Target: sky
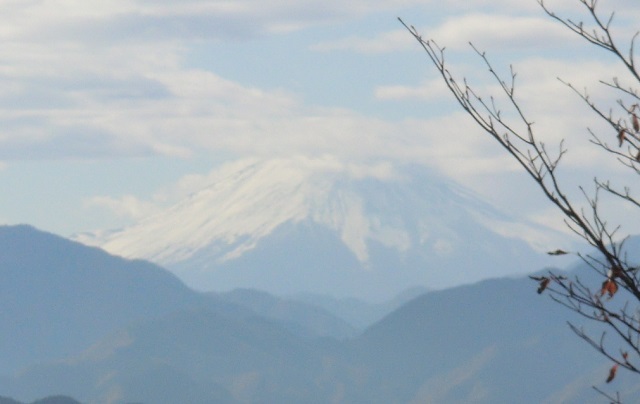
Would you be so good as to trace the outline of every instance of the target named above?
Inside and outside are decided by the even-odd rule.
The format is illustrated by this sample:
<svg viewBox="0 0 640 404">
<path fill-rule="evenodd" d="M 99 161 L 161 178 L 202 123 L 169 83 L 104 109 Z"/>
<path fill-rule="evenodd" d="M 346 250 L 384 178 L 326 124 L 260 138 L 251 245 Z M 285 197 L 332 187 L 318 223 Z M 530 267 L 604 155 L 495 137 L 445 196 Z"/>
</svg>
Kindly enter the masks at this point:
<svg viewBox="0 0 640 404">
<path fill-rule="evenodd" d="M 589 91 L 594 99 L 613 106 L 616 97 L 597 81 L 626 76 L 608 54 L 585 43 L 546 15 L 535 0 L 384 0 L 181 0 L 3 0 L 0 4 L 0 156 L 0 224 L 26 223 L 65 236 L 79 232 L 122 227 L 196 190 L 212 169 L 245 157 L 329 156 L 354 163 L 414 162 L 430 166 L 510 213 L 562 229 L 561 219 L 498 145 L 478 130 L 460 110 L 418 44 L 399 22 L 398 16 L 444 47 L 454 75 L 467 78 L 486 94 L 497 94 L 496 84 L 468 42 L 485 51 L 501 74 L 508 74 L 510 64 L 518 72 L 516 95 L 550 149 L 564 138 L 569 150 L 559 175 L 577 196 L 577 183 L 590 187 L 594 174 L 629 184 L 636 178 L 589 142 L 588 128 L 603 128 L 576 95 L 559 81 L 559 77 Z M 629 39 L 640 27 L 640 9 L 635 0 L 602 0 L 602 13 L 618 10 L 613 25 L 625 50 Z M 547 5 L 560 15 L 582 20 L 589 18 L 576 0 L 549 0 Z M 628 207 L 613 209 L 612 216 L 633 231 Z"/>
</svg>

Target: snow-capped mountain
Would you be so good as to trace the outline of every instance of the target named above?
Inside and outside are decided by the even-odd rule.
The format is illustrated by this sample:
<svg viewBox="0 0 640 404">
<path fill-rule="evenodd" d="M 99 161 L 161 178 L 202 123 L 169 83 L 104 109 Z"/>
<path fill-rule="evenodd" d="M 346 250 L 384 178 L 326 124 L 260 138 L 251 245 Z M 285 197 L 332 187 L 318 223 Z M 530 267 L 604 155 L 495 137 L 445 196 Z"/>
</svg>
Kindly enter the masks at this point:
<svg viewBox="0 0 640 404">
<path fill-rule="evenodd" d="M 384 163 L 369 165 L 344 164 L 332 158 L 310 159 L 300 157 L 275 160 L 245 160 L 224 166 L 210 175 L 210 185 L 163 211 L 124 229 L 100 234 L 77 236 L 78 241 L 100 246 L 109 252 L 129 258 L 143 258 L 160 264 L 173 271 L 189 285 L 199 290 L 226 290 L 236 287 L 252 287 L 275 293 L 311 292 L 376 299 L 389 297 L 407 287 L 419 285 L 435 288 L 470 282 L 491 276 L 520 273 L 539 269 L 547 262 L 540 250 L 549 247 L 549 238 L 559 236 L 547 229 L 515 221 L 490 206 L 471 193 L 421 166 Z"/>
</svg>

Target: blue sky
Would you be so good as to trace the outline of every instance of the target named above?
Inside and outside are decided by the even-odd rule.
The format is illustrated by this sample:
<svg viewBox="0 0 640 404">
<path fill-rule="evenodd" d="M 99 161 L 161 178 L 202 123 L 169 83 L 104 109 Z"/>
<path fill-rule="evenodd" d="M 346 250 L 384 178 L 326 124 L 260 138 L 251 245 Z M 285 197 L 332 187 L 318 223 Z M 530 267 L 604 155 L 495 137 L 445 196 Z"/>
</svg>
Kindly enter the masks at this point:
<svg viewBox="0 0 640 404">
<path fill-rule="evenodd" d="M 617 163 L 599 155 L 587 141 L 586 126 L 599 127 L 574 94 L 556 80 L 559 76 L 589 89 L 596 99 L 611 100 L 596 80 L 624 76 L 606 54 L 583 43 L 545 15 L 535 0 L 455 0 L 451 1 L 411 0 L 362 1 L 308 0 L 177 1 L 161 0 L 2 0 L 0 8 L 0 116 L 3 122 L 0 138 L 0 223 L 27 223 L 62 235 L 123 226 L 193 191 L 211 169 L 238 158 L 329 155 L 354 162 L 413 161 L 430 166 L 473 189 L 497 205 L 543 223 L 557 223 L 555 215 L 506 156 L 461 114 L 418 46 L 395 18 L 402 18 L 445 47 L 455 71 L 472 79 L 482 91 L 496 91 L 483 66 L 468 46 L 468 40 L 485 51 L 504 73 L 512 63 L 519 74 L 518 95 L 550 145 L 565 137 L 571 150 L 565 165 L 566 180 L 590 181 L 594 166 L 619 179 L 624 173 Z M 634 0 L 602 1 L 602 10 L 619 9 L 615 28 L 625 40 L 639 28 L 640 10 Z M 576 0 L 555 0 L 547 3 L 560 14 L 585 19 Z"/>
</svg>

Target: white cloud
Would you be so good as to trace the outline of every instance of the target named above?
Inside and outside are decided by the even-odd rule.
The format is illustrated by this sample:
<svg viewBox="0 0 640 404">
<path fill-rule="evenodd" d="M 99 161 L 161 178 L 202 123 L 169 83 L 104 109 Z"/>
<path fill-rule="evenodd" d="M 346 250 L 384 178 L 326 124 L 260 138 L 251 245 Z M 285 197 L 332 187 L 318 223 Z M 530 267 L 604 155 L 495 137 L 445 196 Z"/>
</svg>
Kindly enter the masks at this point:
<svg viewBox="0 0 640 404">
<path fill-rule="evenodd" d="M 493 49 L 502 51 L 509 50 L 533 50 L 547 48 L 549 43 L 570 45 L 575 37 L 558 23 L 542 16 L 538 17 L 470 13 L 462 16 L 451 18 L 435 29 L 425 29 L 422 35 L 426 38 L 431 38 L 448 49 L 469 50 L 468 45 L 470 41 L 481 50 Z"/>
<path fill-rule="evenodd" d="M 160 211 L 161 207 L 152 202 L 143 201 L 132 195 L 126 195 L 119 198 L 115 198 L 108 196 L 96 196 L 85 200 L 85 208 L 97 208 L 106 210 L 120 218 L 139 220 L 143 218 L 154 214 Z"/>
<path fill-rule="evenodd" d="M 535 133 L 553 156 L 563 138 L 569 150 L 558 172 L 563 189 L 578 206 L 588 207 L 578 187 L 582 185 L 590 190 L 594 176 L 601 179 L 614 178 L 625 184 L 635 184 L 634 174 L 619 163 L 614 156 L 604 152 L 588 141 L 590 137 L 586 129 L 591 128 L 610 144 L 615 142 L 615 131 L 603 124 L 574 92 L 558 80 L 558 76 L 565 78 L 581 90 L 586 87 L 592 99 L 607 112 L 609 107 L 614 107 L 620 94 L 613 94 L 609 88 L 600 84 L 598 80 L 625 76 L 626 72 L 618 67 L 613 60 L 590 60 L 585 57 L 559 61 L 541 56 L 517 60 L 514 67 L 518 74 L 515 94 L 528 119 L 534 122 Z M 423 120 L 406 121 L 402 127 L 402 132 L 411 133 L 416 153 L 407 155 L 436 167 L 450 177 L 479 193 L 498 205 L 512 212 L 526 215 L 528 211 L 534 221 L 545 225 L 556 223 L 556 227 L 565 231 L 560 215 L 539 211 L 540 206 L 548 207 L 551 203 L 544 199 L 535 184 L 495 141 L 482 131 L 463 112 L 447 113 L 436 117 L 426 113 Z M 433 68 L 424 84 L 413 88 L 406 86 L 390 86 L 378 88 L 376 95 L 379 99 L 418 102 L 424 102 L 425 111 L 435 107 L 448 109 L 442 104 L 455 104 L 453 96 L 438 89 L 437 69 Z M 484 99 L 495 96 L 504 116 L 512 120 L 514 126 L 524 133 L 524 126 L 507 107 L 508 103 L 498 87 L 491 83 L 489 74 L 486 70 L 481 74 L 473 73 L 471 83 Z M 607 216 L 612 218 L 612 223 L 628 223 L 627 229 L 635 228 L 618 213 L 623 210 L 607 203 Z M 484 67 L 478 58 L 474 65 L 468 60 L 466 64 L 453 66 L 454 73 L 468 74 L 476 66 Z M 495 64 L 497 70 L 508 74 L 508 68 Z M 422 128 L 423 138 L 414 137 Z"/>
<path fill-rule="evenodd" d="M 0 159 L 101 158 L 160 155 L 182 158 L 214 151 L 244 156 L 273 157 L 301 154 L 315 156 L 330 155 L 353 162 L 352 175 L 392 176 L 385 167 L 361 168 L 358 162 L 379 159 L 418 161 L 434 166 L 466 184 L 481 184 L 480 177 L 518 169 L 511 160 L 466 117 L 462 115 L 432 68 L 424 81 L 413 86 L 370 83 L 376 101 L 426 102 L 427 108 L 440 103 L 440 116 L 408 114 L 395 120 L 342 108 L 312 105 L 303 95 L 274 86 L 268 88 L 229 80 L 212 72 L 185 67 L 185 57 L 193 43 L 224 41 L 240 44 L 244 39 L 295 31 L 331 23 L 353 23 L 358 19 L 384 11 L 392 20 L 398 11 L 434 9 L 435 1 L 405 0 L 392 1 L 282 0 L 213 1 L 209 0 L 172 1 L 118 0 L 38 2 L 7 0 L 0 3 L 0 53 L 4 54 L 0 70 L 0 117 L 4 125 L 0 137 Z M 611 74 L 611 63 L 589 62 L 589 57 L 577 51 L 589 48 L 575 38 L 541 12 L 534 1 L 526 2 L 476 0 L 436 3 L 448 10 L 469 10 L 446 19 L 441 9 L 433 18 L 434 26 L 421 30 L 457 55 L 455 68 L 475 79 L 486 72 L 478 59 L 469 64 L 469 39 L 481 48 L 513 60 L 521 82 L 516 92 L 550 145 L 563 137 L 572 138 L 566 167 L 572 169 L 596 162 L 609 167 L 613 162 L 599 159 L 588 142 L 574 143 L 576 136 L 584 141 L 587 111 L 554 77 L 561 76 L 587 86 Z M 400 50 L 421 53 L 414 39 L 398 25 L 398 29 L 381 33 L 373 29 L 335 41 L 318 41 L 315 51 L 353 51 L 371 55 Z M 128 198 L 95 199 L 92 203 L 132 217 L 145 210 L 143 202 Z M 575 60 L 558 62 L 550 59 L 566 56 L 545 52 L 550 43 Z M 496 89 L 484 76 L 478 81 L 479 89 L 494 94 Z M 184 184 L 207 179 L 192 177 L 183 179 Z M 415 13 L 417 21 L 406 21 L 420 27 L 424 21 Z M 537 54 L 538 58 L 523 59 L 522 54 Z M 285 63 L 296 63 L 295 54 Z"/>
<path fill-rule="evenodd" d="M 344 173 L 355 179 L 374 178 L 381 180 L 391 180 L 400 178 L 400 174 L 396 170 L 391 162 L 383 160 L 373 160 L 361 162 L 347 161 L 334 155 L 327 154 L 312 156 L 305 154 L 294 154 L 281 157 L 268 156 L 264 157 L 247 157 L 226 162 L 211 169 L 207 174 L 190 174 L 180 177 L 175 183 L 171 184 L 155 193 L 152 199 L 155 204 L 172 203 L 217 182 L 225 180 L 232 173 L 236 173 L 261 161 L 269 160 L 273 164 L 304 171 Z M 126 200 L 131 201 L 128 196 Z"/>
<path fill-rule="evenodd" d="M 571 152 L 564 157 L 564 167 L 572 169 L 597 166 L 598 170 L 617 170 L 622 168 L 609 154 L 603 153 L 591 143 L 587 128 L 591 128 L 610 144 L 615 142 L 616 132 L 602 122 L 574 91 L 560 81 L 558 77 L 564 78 L 581 91 L 586 88 L 592 100 L 607 112 L 611 107 L 615 112 L 617 99 L 621 96 L 599 82 L 616 77 L 621 79 L 629 74 L 612 60 L 590 60 L 584 57 L 571 60 L 558 60 L 541 57 L 532 57 L 514 61 L 513 68 L 517 74 L 515 84 L 515 97 L 527 119 L 534 122 L 533 130 L 540 141 L 544 141 L 550 152 L 554 154 L 563 138 Z M 450 134 L 456 138 L 460 138 L 460 133 L 486 137 L 471 122 L 469 117 L 458 117 L 449 111 L 459 108 L 435 68 L 425 63 L 430 70 L 423 84 L 414 86 L 392 85 L 378 87 L 375 91 L 375 98 L 387 101 L 425 102 L 425 118 L 419 122 L 427 132 L 450 133 L 453 129 L 458 135 Z M 526 127 L 509 101 L 480 58 L 469 59 L 464 63 L 448 67 L 460 84 L 466 78 L 476 94 L 487 100 L 494 96 L 495 103 L 510 126 L 521 133 L 526 133 Z M 501 163 L 494 165 L 494 157 L 483 149 L 478 149 L 477 142 L 465 135 L 465 141 L 450 142 L 458 147 L 462 144 L 473 146 L 461 148 L 470 152 L 458 155 L 464 160 L 478 165 L 480 171 L 500 167 Z M 499 60 L 492 65 L 505 81 L 511 80 L 508 66 L 502 65 Z M 451 165 L 458 166 L 456 153 L 449 153 L 433 157 L 438 161 L 446 162 L 448 158 L 452 159 Z M 430 119 L 429 109 L 436 107 L 440 110 L 444 109 L 446 115 Z M 439 145 L 438 150 L 450 150 L 446 145 Z M 621 109 L 617 108 L 619 116 L 626 117 Z"/>
<path fill-rule="evenodd" d="M 374 97 L 379 100 L 397 100 L 395 101 L 406 100 L 439 101 L 444 98 L 451 97 L 450 93 L 442 79 L 438 76 L 437 78 L 424 82 L 417 86 L 393 85 L 379 86 L 374 91 Z M 438 73 L 434 69 L 434 75 Z"/>
<path fill-rule="evenodd" d="M 344 109 L 306 105 L 297 95 L 281 90 L 266 90 L 230 81 L 210 72 L 184 68 L 182 54 L 193 40 L 258 34 L 279 27 L 303 26 L 365 15 L 369 13 L 424 4 L 418 1 L 371 2 L 305 1 L 256 1 L 226 2 L 195 0 L 186 2 L 112 1 L 85 2 L 67 0 L 56 3 L 11 2 L 2 4 L 6 15 L 0 51 L 7 56 L 0 72 L 0 116 L 7 130 L 0 136 L 1 158 L 80 157 L 130 156 L 160 154 L 185 158 L 201 151 L 224 150 L 239 154 L 255 154 L 328 153 L 360 156 L 399 153 L 406 149 L 397 133 L 408 130 L 382 118 L 374 118 Z M 560 38 L 548 19 L 471 13 L 451 19 L 433 30 L 448 47 L 475 38 L 512 49 Z M 410 35 L 399 28 L 365 41 L 357 38 L 317 45 L 317 49 L 354 49 L 366 52 L 378 52 L 415 46 Z M 432 79 L 419 86 L 380 86 L 374 91 L 377 100 L 434 98 L 447 97 L 443 85 Z M 482 1 L 473 3 L 475 7 L 487 5 Z"/>
<path fill-rule="evenodd" d="M 353 51 L 366 54 L 371 53 L 385 53 L 411 49 L 415 44 L 415 40 L 406 30 L 395 30 L 379 34 L 373 38 L 360 37 L 354 36 L 333 41 L 321 42 L 311 47 L 312 50 L 324 52 L 335 51 Z"/>
<path fill-rule="evenodd" d="M 424 39 L 433 39 L 441 46 L 451 50 L 459 50 L 470 51 L 469 41 L 482 50 L 489 49 L 504 51 L 513 50 L 521 51 L 526 49 L 533 51 L 547 48 L 549 43 L 560 44 L 564 47 L 572 46 L 578 41 L 576 37 L 558 23 L 542 16 L 526 16 L 491 14 L 469 13 L 452 17 L 435 27 L 423 27 L 417 29 Z M 415 39 L 403 28 L 379 34 L 372 38 L 354 36 L 333 41 L 317 43 L 312 49 L 318 51 L 326 51 L 347 50 L 362 53 L 385 53 L 418 49 Z M 419 25 L 420 21 L 408 21 L 404 23 Z"/>
<path fill-rule="evenodd" d="M 1 9 L 6 20 L 0 33 L 9 37 L 23 36 L 38 37 L 44 40 L 65 39 L 87 42 L 156 41 L 166 39 L 239 39 L 303 29 L 314 25 L 343 21 L 365 15 L 424 3 L 417 0 L 373 1 L 360 0 L 347 2 L 334 0 L 242 0 L 234 1 L 200 0 L 176 1 L 118 0 L 100 0 L 89 2 L 74 0 L 61 0 L 54 2 L 4 2 Z"/>
<path fill-rule="evenodd" d="M 131 195 L 116 197 L 100 195 L 85 199 L 83 204 L 86 211 L 101 210 L 101 216 L 110 215 L 114 216 L 113 222 L 128 224 L 139 221 L 157 214 L 208 188 L 219 190 L 220 184 L 228 184 L 229 177 L 236 176 L 245 171 L 251 172 L 253 166 L 258 163 L 262 163 L 266 159 L 254 158 L 245 158 L 220 165 L 205 174 L 187 174 L 176 181 L 157 190 L 148 198 L 141 198 Z M 289 178 L 298 174 L 306 178 L 307 174 L 322 175 L 326 173 L 334 173 L 358 179 L 369 178 L 374 178 L 386 181 L 402 178 L 392 163 L 384 161 L 362 163 L 346 162 L 342 159 L 329 155 L 314 157 L 298 155 L 281 158 L 267 158 L 270 169 L 263 172 L 255 181 L 260 184 L 266 183 L 271 184 L 281 178 Z M 91 236 L 84 241 L 91 243 Z"/>
</svg>

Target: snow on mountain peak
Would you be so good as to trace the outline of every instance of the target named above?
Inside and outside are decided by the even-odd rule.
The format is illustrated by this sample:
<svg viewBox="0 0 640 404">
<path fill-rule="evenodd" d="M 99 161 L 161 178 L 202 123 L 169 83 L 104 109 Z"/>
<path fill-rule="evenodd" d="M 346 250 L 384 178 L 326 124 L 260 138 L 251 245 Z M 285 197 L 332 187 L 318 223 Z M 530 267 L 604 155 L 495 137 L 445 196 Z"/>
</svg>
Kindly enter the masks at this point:
<svg viewBox="0 0 640 404">
<path fill-rule="evenodd" d="M 312 158 L 294 157 L 287 159 L 263 160 L 249 159 L 227 164 L 209 174 L 207 184 L 172 206 L 121 230 L 95 235 L 93 241 L 83 237 L 79 241 L 97 245 L 112 253 L 126 257 L 147 259 L 177 270 L 178 275 L 196 271 L 203 276 L 213 268 L 233 266 L 254 254 L 267 254 L 270 258 L 256 258 L 258 265 L 269 266 L 264 260 L 279 256 L 288 265 L 287 254 L 302 254 L 307 263 L 290 265 L 312 266 L 323 260 L 328 267 L 353 266 L 355 261 L 364 272 L 379 270 L 381 266 L 398 271 L 398 280 L 409 284 L 409 275 L 404 279 L 400 274 L 402 266 L 412 273 L 413 280 L 425 277 L 417 271 L 422 266 L 469 265 L 470 258 L 465 256 L 471 247 L 488 262 L 508 263 L 529 254 L 523 238 L 548 232 L 508 218 L 463 188 L 443 179 L 425 167 L 414 165 L 396 165 L 386 162 L 374 164 L 347 164 L 330 157 Z M 334 250 L 319 252 L 330 256 L 312 257 L 291 249 L 322 248 L 306 244 L 292 247 L 304 237 L 306 243 L 317 244 L 317 236 L 333 246 L 325 234 L 333 234 L 354 258 L 352 263 L 336 260 Z M 286 226 L 304 226 L 297 236 L 280 234 Z M 443 285 L 460 275 L 447 274 L 444 270 L 436 276 Z M 281 238 L 269 244 L 270 251 L 258 248 L 274 237 Z M 481 270 L 471 276 L 480 277 Z"/>
<path fill-rule="evenodd" d="M 146 218 L 133 226 L 106 235 L 90 243 L 99 245 L 108 251 L 127 257 L 145 258 L 168 265 L 189 258 L 193 253 L 217 240 L 236 247 L 219 257 L 220 261 L 236 258 L 254 247 L 257 241 L 270 233 L 281 224 L 290 221 L 297 222 L 307 219 L 322 223 L 339 232 L 342 239 L 363 262 L 368 256 L 365 240 L 372 236 L 385 244 L 406 248 L 407 238 L 399 229 L 391 229 L 379 223 L 371 223 L 364 214 L 362 197 L 342 188 L 335 196 L 331 194 L 336 182 L 371 178 L 380 181 L 398 180 L 400 176 L 390 164 L 384 163 L 369 166 L 342 163 L 330 157 L 315 159 L 297 157 L 264 161 L 248 159 L 226 165 L 209 175 L 210 185 L 158 214 Z"/>
</svg>

